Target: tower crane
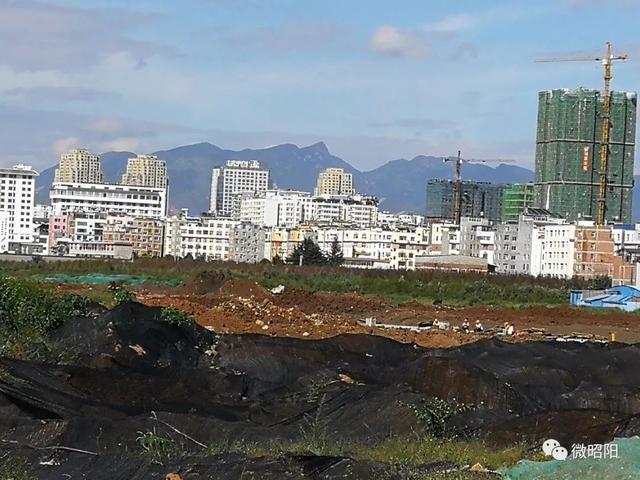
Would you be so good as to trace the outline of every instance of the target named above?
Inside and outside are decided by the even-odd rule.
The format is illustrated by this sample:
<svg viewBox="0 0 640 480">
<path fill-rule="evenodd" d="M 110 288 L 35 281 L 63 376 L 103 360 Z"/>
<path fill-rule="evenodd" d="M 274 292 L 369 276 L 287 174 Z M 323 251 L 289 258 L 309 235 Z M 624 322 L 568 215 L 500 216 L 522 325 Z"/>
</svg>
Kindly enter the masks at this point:
<svg viewBox="0 0 640 480">
<path fill-rule="evenodd" d="M 600 151 L 599 191 L 598 202 L 598 209 L 596 221 L 596 225 L 605 225 L 606 221 L 606 198 L 608 177 L 609 144 L 611 125 L 611 107 L 610 103 L 611 97 L 610 87 L 612 76 L 612 70 L 613 62 L 620 60 L 625 61 L 629 58 L 627 54 L 614 55 L 611 42 L 606 42 L 606 53 L 604 57 L 576 57 L 556 58 L 540 59 L 535 61 L 540 63 L 545 62 L 597 61 L 602 63 L 604 70 L 604 85 L 603 96 L 602 125 Z"/>
<path fill-rule="evenodd" d="M 460 224 L 462 205 L 462 164 L 465 162 L 475 162 L 482 163 L 495 162 L 508 163 L 512 160 L 492 160 L 470 159 L 462 159 L 460 150 L 457 151 L 457 156 L 443 157 L 443 163 L 451 162 L 455 162 L 455 178 L 454 201 L 454 208 L 453 215 L 455 223 L 459 225 Z"/>
</svg>

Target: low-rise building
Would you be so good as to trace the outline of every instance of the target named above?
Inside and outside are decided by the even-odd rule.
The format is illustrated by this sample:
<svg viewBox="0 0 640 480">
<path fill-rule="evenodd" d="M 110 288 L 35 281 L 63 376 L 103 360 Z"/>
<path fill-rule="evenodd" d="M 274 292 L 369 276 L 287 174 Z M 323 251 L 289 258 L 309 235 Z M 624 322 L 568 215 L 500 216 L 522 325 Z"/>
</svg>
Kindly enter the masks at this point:
<svg viewBox="0 0 640 480">
<path fill-rule="evenodd" d="M 103 239 L 104 243 L 123 246 L 130 246 L 132 250 L 132 255 L 139 257 L 161 257 L 163 253 L 163 239 L 164 225 L 163 221 L 157 219 L 143 218 L 139 218 L 123 215 L 108 215 L 103 228 Z"/>
<path fill-rule="evenodd" d="M 164 255 L 179 258 L 190 257 L 207 261 L 226 261 L 230 259 L 230 241 L 233 230 L 239 222 L 225 217 L 208 216 L 198 217 L 189 217 L 188 212 L 184 211 L 181 215 L 171 217 L 166 220 L 164 238 Z"/>
<path fill-rule="evenodd" d="M 159 219 L 165 217 L 167 210 L 167 188 L 161 188 L 121 185 L 77 183 L 53 183 L 50 193 L 50 197 L 53 214 L 59 215 L 63 212 L 101 212 L 113 214 L 122 214 L 136 217 L 155 218 Z"/>
</svg>

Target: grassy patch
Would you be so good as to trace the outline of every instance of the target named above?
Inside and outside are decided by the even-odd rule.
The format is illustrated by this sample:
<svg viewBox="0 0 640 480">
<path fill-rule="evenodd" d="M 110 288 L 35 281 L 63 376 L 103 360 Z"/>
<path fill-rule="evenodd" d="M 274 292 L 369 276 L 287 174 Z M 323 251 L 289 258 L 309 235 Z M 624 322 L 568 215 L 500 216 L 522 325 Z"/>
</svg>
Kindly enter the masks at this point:
<svg viewBox="0 0 640 480">
<path fill-rule="evenodd" d="M 142 456 L 151 462 L 161 465 L 175 458 L 179 458 L 185 455 L 185 450 L 171 438 L 162 434 L 157 433 L 155 429 L 153 431 L 143 432 L 139 432 L 139 436 L 136 439 L 140 447 L 140 452 Z"/>
<path fill-rule="evenodd" d="M 495 468 L 514 465 L 525 456 L 525 448 L 518 446 L 508 449 L 499 450 L 489 447 L 480 441 L 470 440 L 437 439 L 429 436 L 414 439 L 398 438 L 390 439 L 378 445 L 355 447 L 353 454 L 356 458 L 390 464 L 409 465 L 421 465 L 441 461 L 450 461 L 460 465 L 471 465 L 479 463 L 486 467 Z"/>
<path fill-rule="evenodd" d="M 171 324 L 176 326 L 183 327 L 191 325 L 194 321 L 193 317 L 186 312 L 174 307 L 164 307 L 161 312 L 161 321 Z"/>
<path fill-rule="evenodd" d="M 35 476 L 31 475 L 29 471 L 30 466 L 28 462 L 21 458 L 16 458 L 8 455 L 4 458 L 0 458 L 0 479 L 5 480 L 35 480 Z"/>
<path fill-rule="evenodd" d="M 88 299 L 75 295 L 57 295 L 35 281 L 0 276 L 0 355 L 16 358 L 28 359 L 41 358 L 44 353 L 50 349 L 47 337 L 48 333 L 61 325 L 70 318 L 85 315 L 88 307 Z"/>
</svg>

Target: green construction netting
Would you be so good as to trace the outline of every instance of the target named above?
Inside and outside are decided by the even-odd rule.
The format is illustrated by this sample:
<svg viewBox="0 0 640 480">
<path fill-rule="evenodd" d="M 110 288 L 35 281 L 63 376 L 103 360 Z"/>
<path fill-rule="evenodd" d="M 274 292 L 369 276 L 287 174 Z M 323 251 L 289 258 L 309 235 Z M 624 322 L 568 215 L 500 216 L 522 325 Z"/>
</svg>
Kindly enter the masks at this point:
<svg viewBox="0 0 640 480">
<path fill-rule="evenodd" d="M 628 480 L 640 478 L 640 437 L 615 439 L 614 443 L 618 445 L 618 458 L 600 459 L 589 458 L 572 459 L 571 455 L 566 461 L 551 461 L 541 462 L 523 461 L 511 469 L 502 472 L 504 480 Z"/>
<path fill-rule="evenodd" d="M 165 285 L 172 286 L 177 286 L 181 284 L 181 280 L 176 278 L 162 278 L 143 275 L 113 274 L 105 274 L 93 273 L 91 274 L 74 275 L 68 274 L 38 275 L 34 276 L 35 279 L 46 282 L 67 283 L 97 285 L 107 285 L 113 282 L 136 286 L 146 283 Z"/>
</svg>

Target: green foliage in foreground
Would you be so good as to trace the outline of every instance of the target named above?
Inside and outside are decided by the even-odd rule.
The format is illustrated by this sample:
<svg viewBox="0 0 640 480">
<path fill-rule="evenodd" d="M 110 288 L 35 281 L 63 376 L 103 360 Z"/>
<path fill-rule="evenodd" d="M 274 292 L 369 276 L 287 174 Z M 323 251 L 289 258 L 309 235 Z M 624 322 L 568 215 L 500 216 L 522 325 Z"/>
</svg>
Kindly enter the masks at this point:
<svg viewBox="0 0 640 480">
<path fill-rule="evenodd" d="M 468 466 L 479 463 L 486 467 L 493 469 L 513 466 L 527 455 L 525 447 L 520 445 L 505 449 L 497 449 L 486 445 L 480 440 L 441 439 L 428 436 L 417 435 L 413 437 L 403 437 L 391 438 L 379 444 L 367 445 L 346 445 L 328 440 L 323 443 L 323 448 L 319 450 L 316 441 L 309 443 L 307 437 L 295 442 L 274 441 L 268 444 L 258 444 L 239 442 L 228 444 L 212 445 L 201 453 L 205 454 L 238 453 L 251 457 L 278 457 L 286 455 L 303 455 L 308 454 L 334 456 L 345 456 L 365 461 L 371 461 L 404 467 L 415 467 L 436 462 L 449 461 L 461 466 Z"/>
<path fill-rule="evenodd" d="M 455 399 L 447 400 L 435 397 L 430 399 L 423 405 L 419 407 L 412 406 L 417 418 L 426 425 L 429 432 L 435 436 L 440 436 L 444 434 L 447 420 L 458 414 L 470 411 L 476 409 L 475 405 L 466 404 L 457 402 Z"/>
<path fill-rule="evenodd" d="M 43 352 L 47 350 L 47 334 L 69 319 L 87 314 L 88 300 L 83 297 L 68 294 L 58 295 L 32 280 L 0 276 L 0 354 L 17 358 L 39 358 Z"/>
<path fill-rule="evenodd" d="M 162 321 L 176 326 L 183 327 L 190 325 L 194 322 L 193 317 L 187 313 L 177 308 L 173 307 L 166 307 L 162 309 L 161 316 Z"/>
<path fill-rule="evenodd" d="M 506 305 L 510 306 L 530 304 L 549 305 L 568 304 L 570 285 L 547 286 L 531 279 L 478 275 L 441 275 L 418 272 L 413 273 L 387 272 L 355 272 L 343 269 L 327 269 L 321 272 L 305 271 L 293 268 L 288 270 L 280 269 L 265 270 L 261 272 L 247 271 L 229 271 L 228 276 L 253 280 L 268 288 L 272 288 L 280 284 L 289 288 L 340 293 L 355 293 L 378 296 L 399 302 L 416 301 L 431 302 L 441 299 L 445 304 L 458 305 Z"/>
<path fill-rule="evenodd" d="M 35 480 L 35 477 L 30 474 L 29 471 L 30 467 L 28 462 L 21 458 L 12 457 L 8 454 L 5 458 L 0 458 L 0 480 Z"/>
<path fill-rule="evenodd" d="M 142 456 L 146 458 L 153 463 L 162 465 L 170 460 L 184 455 L 186 453 L 176 443 L 173 439 L 162 434 L 158 434 L 155 429 L 153 431 L 143 432 L 138 432 L 139 435 L 136 440 L 140 446 Z"/>
<path fill-rule="evenodd" d="M 113 301 L 115 305 L 118 305 L 126 303 L 135 301 L 136 297 L 135 293 L 130 291 L 123 288 L 121 288 L 113 292 Z"/>
</svg>

